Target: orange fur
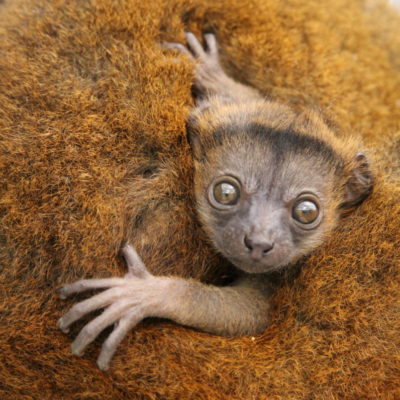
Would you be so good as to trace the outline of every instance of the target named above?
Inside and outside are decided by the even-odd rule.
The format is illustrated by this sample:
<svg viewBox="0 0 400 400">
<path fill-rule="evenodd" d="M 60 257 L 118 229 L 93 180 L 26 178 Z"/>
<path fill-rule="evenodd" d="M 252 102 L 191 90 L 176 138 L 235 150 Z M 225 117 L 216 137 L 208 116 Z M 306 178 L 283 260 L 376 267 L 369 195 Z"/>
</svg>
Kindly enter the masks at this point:
<svg viewBox="0 0 400 400">
<path fill-rule="evenodd" d="M 6 0 L 0 3 L 0 244 L 1 248 L 0 399 L 7 399 L 239 399 L 400 399 L 399 241 L 400 233 L 398 134 L 400 117 L 399 88 L 400 17 L 378 0 L 366 3 L 337 0 L 318 4 L 313 1 L 185 1 L 181 0 L 149 2 L 101 0 L 91 1 Z M 94 363 L 101 339 L 81 359 L 71 356 L 68 345 L 82 325 L 78 324 L 67 337 L 56 328 L 56 321 L 69 305 L 56 298 L 55 289 L 68 280 L 124 274 L 124 265 L 116 256 L 122 241 L 130 238 L 149 267 L 158 274 L 174 274 L 210 281 L 226 273 L 196 221 L 192 202 L 192 159 L 185 138 L 185 120 L 192 104 L 190 89 L 193 73 L 191 63 L 177 62 L 158 45 L 162 41 L 183 41 L 184 30 L 200 31 L 214 28 L 224 53 L 224 64 L 230 73 L 284 103 L 300 108 L 311 104 L 333 117 L 344 131 L 361 134 L 374 153 L 379 174 L 373 195 L 344 221 L 329 241 L 306 261 L 297 275 L 283 274 L 273 302 L 272 324 L 261 336 L 229 339 L 214 336 L 164 322 L 144 322 L 124 341 L 109 373 L 101 373 Z"/>
</svg>

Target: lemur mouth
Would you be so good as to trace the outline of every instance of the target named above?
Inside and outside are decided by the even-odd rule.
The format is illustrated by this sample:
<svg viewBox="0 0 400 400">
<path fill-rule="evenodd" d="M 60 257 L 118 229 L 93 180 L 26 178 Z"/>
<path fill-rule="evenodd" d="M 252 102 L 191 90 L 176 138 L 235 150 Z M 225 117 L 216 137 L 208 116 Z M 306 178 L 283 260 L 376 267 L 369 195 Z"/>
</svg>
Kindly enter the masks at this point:
<svg viewBox="0 0 400 400">
<path fill-rule="evenodd" d="M 229 257 L 228 260 L 235 266 L 241 270 L 250 273 L 268 273 L 276 271 L 282 268 L 284 264 L 269 264 L 265 262 L 265 259 L 257 260 L 253 260 L 249 258 Z"/>
</svg>

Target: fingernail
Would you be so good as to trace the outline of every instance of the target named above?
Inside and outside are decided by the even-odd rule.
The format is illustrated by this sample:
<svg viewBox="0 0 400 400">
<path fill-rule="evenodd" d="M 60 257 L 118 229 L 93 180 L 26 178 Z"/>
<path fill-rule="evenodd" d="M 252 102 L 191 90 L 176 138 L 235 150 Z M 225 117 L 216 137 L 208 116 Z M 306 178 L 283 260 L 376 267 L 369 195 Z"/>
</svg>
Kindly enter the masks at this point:
<svg viewBox="0 0 400 400">
<path fill-rule="evenodd" d="M 57 323 L 58 328 L 63 332 L 66 333 L 68 333 L 70 329 L 68 327 L 64 327 L 63 324 L 63 320 L 64 319 L 60 318 Z"/>
<path fill-rule="evenodd" d="M 64 288 L 60 288 L 56 290 L 56 293 L 59 295 L 60 299 L 66 299 L 67 297 L 64 291 Z"/>
</svg>

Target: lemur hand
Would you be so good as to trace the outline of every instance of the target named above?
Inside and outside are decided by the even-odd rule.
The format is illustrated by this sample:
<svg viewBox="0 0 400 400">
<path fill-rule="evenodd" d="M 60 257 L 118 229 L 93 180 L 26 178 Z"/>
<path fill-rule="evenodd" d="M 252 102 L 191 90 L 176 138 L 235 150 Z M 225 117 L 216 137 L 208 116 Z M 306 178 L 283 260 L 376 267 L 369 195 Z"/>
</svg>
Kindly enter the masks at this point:
<svg viewBox="0 0 400 400">
<path fill-rule="evenodd" d="M 76 355 L 82 355 L 86 347 L 108 326 L 115 324 L 114 329 L 103 344 L 97 363 L 100 369 L 107 370 L 118 345 L 129 331 L 143 319 L 150 316 L 162 316 L 168 305 L 169 296 L 171 292 L 169 288 L 174 279 L 154 276 L 148 271 L 135 250 L 132 246 L 128 245 L 121 249 L 128 267 L 128 273 L 122 278 L 115 278 L 82 280 L 63 286 L 58 292 L 61 298 L 65 298 L 72 294 L 94 289 L 107 289 L 102 292 L 73 306 L 58 322 L 58 327 L 65 332 L 69 331 L 69 326 L 87 314 L 101 308 L 105 309 L 103 313 L 95 318 L 84 327 L 71 345 L 72 353 Z"/>
</svg>

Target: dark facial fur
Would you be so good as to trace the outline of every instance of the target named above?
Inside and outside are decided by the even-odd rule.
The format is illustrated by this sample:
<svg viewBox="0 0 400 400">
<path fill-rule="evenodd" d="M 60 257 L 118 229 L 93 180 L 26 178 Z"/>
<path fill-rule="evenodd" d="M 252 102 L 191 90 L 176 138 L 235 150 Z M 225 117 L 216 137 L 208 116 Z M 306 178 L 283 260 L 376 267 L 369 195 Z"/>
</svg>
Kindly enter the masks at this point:
<svg viewBox="0 0 400 400">
<path fill-rule="evenodd" d="M 262 104 L 256 119 L 253 111 L 248 113 L 244 104 L 240 118 L 232 106 L 233 116 L 228 112 L 229 105 L 223 105 L 223 117 L 201 138 L 199 128 L 209 116 L 206 110 L 191 122 L 200 137 L 194 147 L 196 162 L 196 192 L 199 215 L 205 229 L 216 248 L 237 267 L 247 272 L 256 273 L 273 271 L 292 263 L 321 244 L 326 234 L 333 229 L 339 216 L 339 209 L 345 196 L 348 178 L 348 162 L 339 149 L 334 148 L 335 140 L 333 135 L 319 117 L 307 120 L 309 134 L 302 132 L 301 116 L 286 111 L 285 106 L 281 111 L 287 115 L 286 128 L 274 129 L 275 122 L 267 119 L 262 123 L 264 107 L 268 104 Z M 240 197 L 236 204 L 219 207 L 212 194 L 214 182 L 228 181 L 231 177 L 237 182 Z M 317 217 L 312 223 L 302 223 L 293 216 L 294 208 L 301 201 L 310 201 L 317 206 Z M 325 133 L 325 139 L 313 132 Z"/>
</svg>

